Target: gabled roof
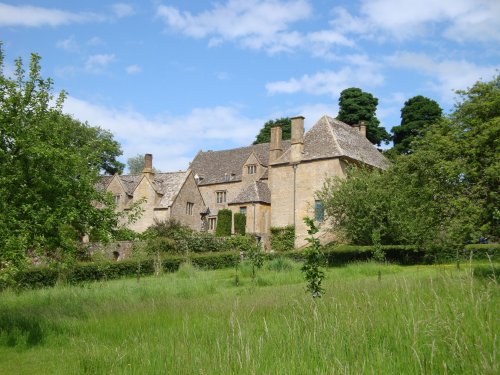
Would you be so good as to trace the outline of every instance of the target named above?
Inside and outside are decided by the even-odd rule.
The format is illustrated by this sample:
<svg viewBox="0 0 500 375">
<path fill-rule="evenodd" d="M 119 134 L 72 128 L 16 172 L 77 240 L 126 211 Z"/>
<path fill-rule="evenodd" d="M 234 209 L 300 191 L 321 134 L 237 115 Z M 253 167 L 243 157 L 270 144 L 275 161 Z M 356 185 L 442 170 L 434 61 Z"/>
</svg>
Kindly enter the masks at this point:
<svg viewBox="0 0 500 375">
<path fill-rule="evenodd" d="M 302 160 L 305 161 L 320 159 L 340 157 L 346 157 L 382 169 L 386 169 L 390 163 L 387 160 L 375 147 L 372 143 L 355 128 L 336 119 L 325 115 L 319 119 L 317 123 L 304 135 L 304 154 Z M 288 163 L 290 152 L 288 149 L 274 164 Z"/>
<path fill-rule="evenodd" d="M 241 181 L 242 177 L 242 168 L 249 157 L 253 152 L 261 165 L 267 167 L 269 163 L 269 143 L 263 143 L 234 149 L 218 151 L 201 151 L 197 154 L 190 167 L 194 174 L 202 178 L 198 185 L 205 185 L 230 181 Z M 283 141 L 283 150 L 289 149 L 290 141 Z M 225 179 L 227 174 L 228 180 Z"/>
<path fill-rule="evenodd" d="M 231 204 L 256 203 L 264 203 L 271 204 L 271 193 L 269 188 L 267 184 L 259 181 L 254 181 L 248 185 L 243 188 L 239 193 L 236 198 L 229 202 L 230 206 Z"/>
<path fill-rule="evenodd" d="M 154 182 L 155 187 L 158 193 L 163 195 L 161 200 L 157 206 L 165 208 L 171 206 L 191 171 L 185 172 L 179 172 L 159 173 L 155 175 Z"/>
<path fill-rule="evenodd" d="M 157 207 L 167 208 L 171 206 L 176 196 L 179 192 L 184 183 L 191 172 L 192 171 L 178 171 L 180 172 L 157 173 L 151 178 L 149 178 L 155 191 L 162 197 Z M 121 175 L 117 176 L 122 184 L 127 195 L 133 196 L 135 190 L 143 178 L 147 178 L 144 174 L 138 175 Z M 114 176 L 102 176 L 96 187 L 101 190 L 105 190 Z"/>
</svg>

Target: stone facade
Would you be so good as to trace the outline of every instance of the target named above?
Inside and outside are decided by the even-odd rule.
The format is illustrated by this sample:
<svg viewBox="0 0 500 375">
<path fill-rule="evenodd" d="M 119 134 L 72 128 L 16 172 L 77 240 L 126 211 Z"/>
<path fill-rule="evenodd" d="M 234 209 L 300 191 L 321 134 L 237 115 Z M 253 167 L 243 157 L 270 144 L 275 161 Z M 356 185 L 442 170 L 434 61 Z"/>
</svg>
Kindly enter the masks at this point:
<svg viewBox="0 0 500 375">
<path fill-rule="evenodd" d="M 183 224 L 195 230 L 201 230 L 200 214 L 206 210 L 206 205 L 190 170 L 181 172 L 159 173 L 154 173 L 151 164 L 152 156 L 147 154 L 145 167 L 141 175 L 125 175 L 103 176 L 99 188 L 111 193 L 114 196 L 118 211 L 129 211 L 132 204 L 139 202 L 143 212 L 140 218 L 135 222 L 127 225 L 128 228 L 141 233 L 157 221 L 163 221 L 174 218 Z"/>
<path fill-rule="evenodd" d="M 374 168 L 385 169 L 389 162 L 366 138 L 366 127 L 363 123 L 356 126 L 351 126 L 324 115 L 308 132 L 304 133 L 304 117 L 292 117 L 292 136 L 290 141 L 283 141 L 280 127 L 271 128 L 271 142 L 228 150 L 199 152 L 193 160 L 187 172 L 163 173 L 153 173 L 151 156 L 147 154 L 145 168 L 141 176 L 111 176 L 103 177 L 102 185 L 116 197 L 119 210 L 125 210 L 138 199 L 145 198 L 143 217 L 129 228 L 141 232 L 156 221 L 174 218 L 196 230 L 215 231 L 217 214 L 220 209 L 230 209 L 233 213 L 242 212 L 246 213 L 246 232 L 257 235 L 266 245 L 271 227 L 295 226 L 296 246 L 300 247 L 306 244 L 307 228 L 303 220 L 305 216 L 316 218 L 321 229 L 318 235 L 325 241 L 328 237 L 327 227 L 323 222 L 322 203 L 317 200 L 316 192 L 321 189 L 326 179 L 334 176 L 345 177 L 348 163 L 362 164 Z M 203 227 L 201 217 L 206 220 Z"/>
</svg>

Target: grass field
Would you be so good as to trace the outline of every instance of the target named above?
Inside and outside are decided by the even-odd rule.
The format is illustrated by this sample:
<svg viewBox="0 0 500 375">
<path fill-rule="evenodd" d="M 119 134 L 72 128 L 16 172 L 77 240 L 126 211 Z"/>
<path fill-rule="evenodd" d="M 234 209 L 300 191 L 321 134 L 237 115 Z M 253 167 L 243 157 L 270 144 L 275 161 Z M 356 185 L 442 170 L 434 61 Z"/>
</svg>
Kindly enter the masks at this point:
<svg viewBox="0 0 500 375">
<path fill-rule="evenodd" d="M 136 280 L 130 279 L 15 293 L 8 291 L 0 295 L 0 374 L 498 374 L 499 288 L 495 281 L 472 279 L 466 266 L 460 272 L 452 266 L 416 266 L 406 267 L 365 263 L 327 270 L 324 285 L 326 293 L 321 300 L 313 300 L 305 291 L 305 285 L 297 265 L 286 271 L 260 270 L 255 284 L 251 280 L 247 269 L 240 270 L 240 286 L 234 284 L 235 270 L 199 271 L 188 265 L 176 273 Z"/>
</svg>

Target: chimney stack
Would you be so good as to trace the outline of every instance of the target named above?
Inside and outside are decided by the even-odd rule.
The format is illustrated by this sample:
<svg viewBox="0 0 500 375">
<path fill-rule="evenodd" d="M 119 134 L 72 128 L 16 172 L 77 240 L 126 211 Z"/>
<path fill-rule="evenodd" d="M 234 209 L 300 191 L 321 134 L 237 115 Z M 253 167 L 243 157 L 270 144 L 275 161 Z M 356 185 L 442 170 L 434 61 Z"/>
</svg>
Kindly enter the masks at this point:
<svg viewBox="0 0 500 375">
<path fill-rule="evenodd" d="M 366 137 L 366 125 L 365 121 L 360 121 L 359 126 L 359 132 L 360 132 L 362 136 Z"/>
<path fill-rule="evenodd" d="M 291 138 L 290 161 L 292 163 L 299 163 L 302 159 L 304 148 L 304 116 L 298 116 L 291 118 Z"/>
<path fill-rule="evenodd" d="M 282 130 L 281 126 L 275 126 L 271 128 L 270 150 L 269 161 L 270 164 L 274 162 L 281 156 L 283 152 L 282 139 Z"/>
<path fill-rule="evenodd" d="M 142 172 L 143 173 L 153 173 L 152 161 L 153 155 L 151 154 L 145 154 L 144 161 L 144 168 Z"/>
</svg>

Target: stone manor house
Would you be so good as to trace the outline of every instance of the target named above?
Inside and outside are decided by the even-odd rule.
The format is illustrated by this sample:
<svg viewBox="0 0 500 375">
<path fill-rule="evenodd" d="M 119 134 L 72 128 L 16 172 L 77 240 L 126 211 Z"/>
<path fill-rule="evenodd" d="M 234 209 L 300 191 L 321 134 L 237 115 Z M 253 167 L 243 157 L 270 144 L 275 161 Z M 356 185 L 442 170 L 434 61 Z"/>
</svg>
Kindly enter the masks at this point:
<svg viewBox="0 0 500 375">
<path fill-rule="evenodd" d="M 348 164 L 354 163 L 367 165 L 374 168 L 385 169 L 389 163 L 366 137 L 366 128 L 364 124 L 351 126 L 328 116 L 322 116 L 308 132 L 304 134 L 304 117 L 292 117 L 292 135 L 290 141 L 283 141 L 281 127 L 271 128 L 271 142 L 221 151 L 200 151 L 191 163 L 188 170 L 183 172 L 153 173 L 152 155 L 146 154 L 145 167 L 140 175 L 125 175 L 103 176 L 99 187 L 113 194 L 118 210 L 127 210 L 131 203 L 145 198 L 143 205 L 144 213 L 138 221 L 129 228 L 141 232 L 158 220 L 174 218 L 195 230 L 214 231 L 217 223 L 217 213 L 221 208 L 246 214 L 246 232 L 254 234 L 266 244 L 272 227 L 283 227 L 291 225 L 295 227 L 297 248 L 306 244 L 307 228 L 302 220 L 306 215 L 320 222 L 320 236 L 327 237 L 326 225 L 321 225 L 324 220 L 322 204 L 314 194 L 322 188 L 325 179 L 334 176 L 345 177 Z"/>
</svg>

